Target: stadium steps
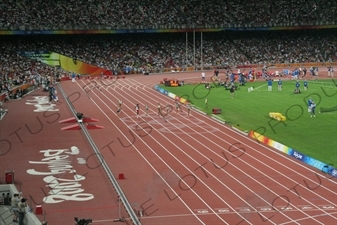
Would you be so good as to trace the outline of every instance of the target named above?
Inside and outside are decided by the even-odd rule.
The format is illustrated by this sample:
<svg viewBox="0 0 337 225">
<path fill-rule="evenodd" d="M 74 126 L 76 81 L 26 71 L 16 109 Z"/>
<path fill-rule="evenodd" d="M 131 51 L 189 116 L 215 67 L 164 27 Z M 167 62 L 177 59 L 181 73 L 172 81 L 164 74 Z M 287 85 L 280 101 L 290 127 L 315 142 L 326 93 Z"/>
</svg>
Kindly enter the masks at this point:
<svg viewBox="0 0 337 225">
<path fill-rule="evenodd" d="M 13 213 L 11 211 L 11 207 L 6 205 L 0 205 L 0 224 L 5 224 L 3 225 L 11 224 L 13 223 L 14 225 L 13 221 Z"/>
</svg>

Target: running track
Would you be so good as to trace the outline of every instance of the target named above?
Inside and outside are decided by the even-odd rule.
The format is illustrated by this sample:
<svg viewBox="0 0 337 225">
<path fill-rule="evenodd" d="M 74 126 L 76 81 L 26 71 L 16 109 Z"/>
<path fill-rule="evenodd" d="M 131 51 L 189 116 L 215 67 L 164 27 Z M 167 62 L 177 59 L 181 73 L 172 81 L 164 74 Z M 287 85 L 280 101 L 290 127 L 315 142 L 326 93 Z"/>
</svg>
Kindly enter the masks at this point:
<svg viewBox="0 0 337 225">
<path fill-rule="evenodd" d="M 154 75 L 152 76 L 129 76 L 125 79 L 112 80 L 107 79 L 94 85 L 89 84 L 90 80 L 80 79 L 76 83 L 62 82 L 62 86 L 77 111 L 85 113 L 84 115 L 100 119 L 100 124 L 105 126 L 105 130 L 94 130 L 89 132 L 101 150 L 102 155 L 114 173 L 124 173 L 126 179 L 119 182 L 129 200 L 143 215 L 141 219 L 142 224 L 280 224 L 337 224 L 337 189 L 336 182 L 318 171 L 244 136 L 193 110 L 189 119 L 186 114 L 186 109 L 181 113 L 172 112 L 164 119 L 157 116 L 156 107 L 158 102 L 164 105 L 174 105 L 174 101 L 155 91 L 153 86 L 168 75 Z M 116 116 L 116 102 L 123 100 L 123 108 L 120 119 Z M 141 107 L 141 118 L 136 118 L 134 107 L 137 102 Z M 149 115 L 145 117 L 144 110 L 145 102 L 150 106 Z M 198 74 L 186 73 L 178 76 L 189 77 L 198 77 Z M 72 94 L 76 92 L 80 94 L 78 99 Z M 110 143 L 109 148 L 103 147 Z"/>
</svg>

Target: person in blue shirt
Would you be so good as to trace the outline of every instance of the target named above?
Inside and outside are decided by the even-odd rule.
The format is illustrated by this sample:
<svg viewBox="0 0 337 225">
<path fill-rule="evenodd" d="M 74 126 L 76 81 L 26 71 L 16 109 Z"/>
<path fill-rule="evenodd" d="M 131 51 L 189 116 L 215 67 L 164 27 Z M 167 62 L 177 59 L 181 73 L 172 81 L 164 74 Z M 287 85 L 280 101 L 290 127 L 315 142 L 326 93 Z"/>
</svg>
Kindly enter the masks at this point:
<svg viewBox="0 0 337 225">
<path fill-rule="evenodd" d="M 272 81 L 273 83 L 272 79 L 269 78 L 267 82 L 268 87 L 268 91 L 272 91 Z"/>
<path fill-rule="evenodd" d="M 296 86 L 295 93 L 299 94 L 297 93 L 300 93 L 300 88 L 299 90 L 300 86 L 300 85 L 299 81 L 296 81 L 295 88 Z"/>
<path fill-rule="evenodd" d="M 305 79 L 304 82 L 304 90 L 308 90 L 308 83 Z"/>
<path fill-rule="evenodd" d="M 316 107 L 316 103 L 315 105 L 314 101 L 312 101 L 310 107 L 311 111 L 310 109 L 311 113 L 311 117 L 316 117 L 315 111 Z"/>
<path fill-rule="evenodd" d="M 310 97 L 307 102 L 308 108 L 308 112 L 311 112 L 311 105 L 313 101 L 311 97 Z"/>
<path fill-rule="evenodd" d="M 72 74 L 72 82 L 76 82 L 75 81 L 76 76 L 74 72 Z"/>
<path fill-rule="evenodd" d="M 230 82 L 233 83 L 234 83 L 235 80 L 234 73 L 231 73 L 230 76 Z"/>
<path fill-rule="evenodd" d="M 298 76 L 299 72 L 297 68 L 293 71 L 292 76 L 293 74 L 293 79 L 298 79 Z"/>
<path fill-rule="evenodd" d="M 282 81 L 283 80 L 279 79 L 278 84 L 278 91 L 282 91 Z"/>
<path fill-rule="evenodd" d="M 58 101 L 58 97 L 56 95 L 57 92 L 55 88 L 51 83 L 48 88 L 49 96 L 49 101 L 50 103 L 53 99 L 56 103 Z"/>
<path fill-rule="evenodd" d="M 314 75 L 314 68 L 312 67 L 310 67 L 310 72 L 313 77 Z"/>
</svg>

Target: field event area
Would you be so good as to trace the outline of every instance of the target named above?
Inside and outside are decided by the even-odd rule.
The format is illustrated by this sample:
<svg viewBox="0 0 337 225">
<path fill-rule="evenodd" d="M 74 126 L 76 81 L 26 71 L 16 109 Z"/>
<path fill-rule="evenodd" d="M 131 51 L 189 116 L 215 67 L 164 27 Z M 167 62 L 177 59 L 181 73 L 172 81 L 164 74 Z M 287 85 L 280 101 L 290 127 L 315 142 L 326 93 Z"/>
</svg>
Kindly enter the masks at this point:
<svg viewBox="0 0 337 225">
<path fill-rule="evenodd" d="M 332 79 L 313 80 L 309 78 L 307 91 L 303 87 L 304 79 L 299 80 L 302 90 L 300 94 L 294 94 L 296 80 L 274 77 L 273 86 L 272 91 L 268 91 L 267 81 L 260 80 L 253 82 L 248 82 L 243 86 L 238 86 L 233 98 L 230 94 L 230 90 L 221 85 L 221 81 L 212 81 L 213 72 L 208 72 L 206 83 L 198 82 L 201 78 L 192 78 L 184 81 L 185 86 L 173 87 L 169 87 L 162 85 L 164 89 L 186 99 L 192 103 L 199 109 L 211 115 L 213 108 L 220 108 L 222 112 L 219 116 L 228 124 L 236 126 L 245 131 L 249 131 L 253 130 L 283 144 L 324 162 L 328 164 L 332 164 L 337 165 L 337 158 L 334 156 L 337 143 L 335 137 L 337 114 L 337 102 L 336 98 L 337 88 L 337 81 Z M 308 110 L 308 101 L 310 98 L 317 103 L 316 117 L 311 117 L 311 113 Z M 286 117 L 286 121 L 279 121 L 270 117 L 271 112 L 280 113 Z M 282 85 L 282 90 L 278 90 L 278 83 L 279 79 L 283 80 Z M 226 78 L 221 72 L 220 79 L 224 80 Z M 208 104 L 206 109 L 205 100 L 207 98 Z M 210 87 L 206 88 L 208 82 Z"/>
</svg>

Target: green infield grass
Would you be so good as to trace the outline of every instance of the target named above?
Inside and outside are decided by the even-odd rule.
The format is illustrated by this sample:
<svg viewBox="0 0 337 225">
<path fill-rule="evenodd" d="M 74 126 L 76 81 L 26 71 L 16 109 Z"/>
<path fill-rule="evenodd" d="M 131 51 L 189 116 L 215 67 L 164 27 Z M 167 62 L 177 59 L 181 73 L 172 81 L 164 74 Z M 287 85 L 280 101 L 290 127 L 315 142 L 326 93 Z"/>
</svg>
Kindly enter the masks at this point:
<svg viewBox="0 0 337 225">
<path fill-rule="evenodd" d="M 222 112 L 219 116 L 223 118 L 227 123 L 232 124 L 248 131 L 253 130 L 287 146 L 323 162 L 337 166 L 337 80 L 322 80 L 314 81 L 308 80 L 309 86 L 308 90 L 303 90 L 303 80 L 300 80 L 300 94 L 294 94 L 295 86 L 295 81 L 288 80 L 284 80 L 282 92 L 277 90 L 277 81 L 273 81 L 273 91 L 267 91 L 267 83 L 263 81 L 249 82 L 244 86 L 239 86 L 233 98 L 230 96 L 230 92 L 222 86 L 217 87 L 215 84 L 211 83 L 212 88 L 206 89 L 204 84 L 189 84 L 179 87 L 168 87 L 161 85 L 164 89 L 188 100 L 194 105 L 205 112 L 211 114 L 213 108 L 221 108 Z M 307 102 L 310 96 L 317 105 L 316 112 L 316 117 L 311 117 L 308 111 Z M 280 122 L 269 117 L 269 112 L 276 112 L 280 113 L 286 117 L 286 122 Z M 206 97 L 208 101 L 208 109 L 205 109 L 205 101 Z M 320 113 L 321 107 L 329 112 Z M 253 87 L 254 91 L 248 92 L 248 87 Z"/>
</svg>

